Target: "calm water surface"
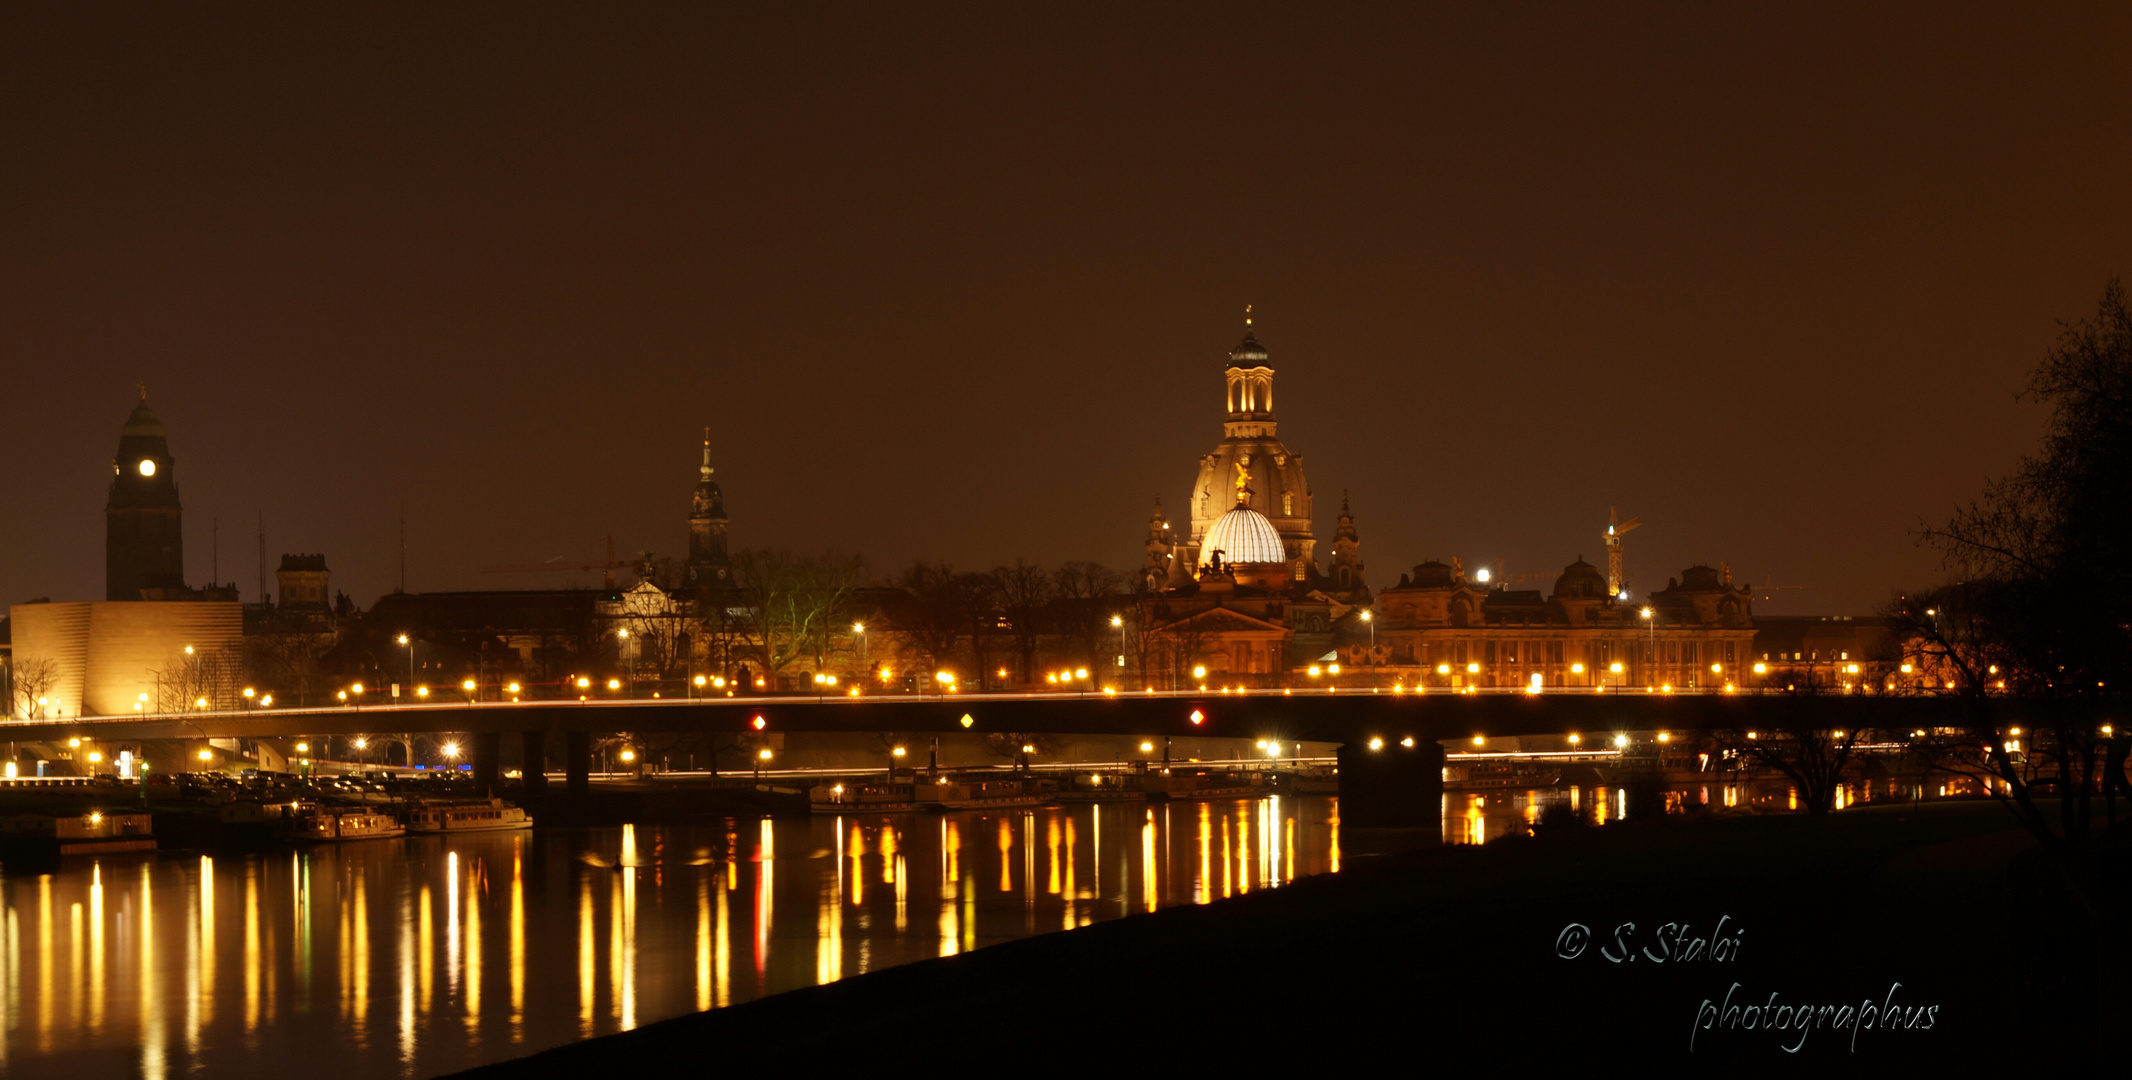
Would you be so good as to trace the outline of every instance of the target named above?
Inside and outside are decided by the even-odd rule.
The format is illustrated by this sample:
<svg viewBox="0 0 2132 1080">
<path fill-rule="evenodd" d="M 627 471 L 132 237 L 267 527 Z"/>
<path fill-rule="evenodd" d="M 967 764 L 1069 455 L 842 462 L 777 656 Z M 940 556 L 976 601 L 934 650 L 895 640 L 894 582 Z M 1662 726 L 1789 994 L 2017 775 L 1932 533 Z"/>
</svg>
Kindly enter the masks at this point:
<svg viewBox="0 0 2132 1080">
<path fill-rule="evenodd" d="M 11 1076 L 431 1076 L 661 1019 L 1032 934 L 1265 888 L 1340 867 L 1336 800 L 1270 798 L 1221 802 L 1058 807 L 1006 812 L 735 821 L 719 828 L 648 826 L 369 841 L 263 854 L 124 856 L 67 864 L 58 874 L 5 876 L 2 1071 Z"/>
</svg>

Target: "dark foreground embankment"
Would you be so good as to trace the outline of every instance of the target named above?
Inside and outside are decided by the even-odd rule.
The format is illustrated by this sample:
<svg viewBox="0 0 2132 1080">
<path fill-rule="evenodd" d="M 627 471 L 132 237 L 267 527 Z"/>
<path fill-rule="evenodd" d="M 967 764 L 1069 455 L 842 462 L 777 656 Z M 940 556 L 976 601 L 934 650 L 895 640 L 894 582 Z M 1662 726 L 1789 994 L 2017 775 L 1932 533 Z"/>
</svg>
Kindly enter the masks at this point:
<svg viewBox="0 0 2132 1080">
<path fill-rule="evenodd" d="M 2120 1037 L 2123 995 L 2105 974 L 2100 1017 L 2080 1013 L 2096 996 L 2051 985 L 2057 959 L 2030 947 L 2038 927 L 2071 917 L 2020 869 L 2034 845 L 1995 804 L 1858 809 L 1821 820 L 1787 816 L 1665 821 L 1578 829 L 1542 838 L 1371 857 L 1350 853 L 1342 873 L 1212 904 L 1157 912 L 882 971 L 588 1041 L 463 1074 L 487 1078 L 772 1068 L 817 1070 L 832 1064 L 965 1074 L 1257 1075 L 1276 1065 L 1328 1070 L 1570 1075 L 1623 1066 L 1654 1075 L 1915 1075 L 1932 1066 L 2010 1075 L 2051 1071 L 2052 1058 L 2091 1058 Z"/>
</svg>

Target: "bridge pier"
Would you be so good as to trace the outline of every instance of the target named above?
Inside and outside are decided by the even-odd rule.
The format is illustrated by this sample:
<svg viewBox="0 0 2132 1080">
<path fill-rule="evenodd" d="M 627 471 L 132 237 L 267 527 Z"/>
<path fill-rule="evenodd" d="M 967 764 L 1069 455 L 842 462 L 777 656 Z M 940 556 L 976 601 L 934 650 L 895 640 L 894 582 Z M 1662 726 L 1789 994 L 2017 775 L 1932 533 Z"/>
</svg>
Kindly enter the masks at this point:
<svg viewBox="0 0 2132 1080">
<path fill-rule="evenodd" d="M 1444 748 L 1434 740 L 1417 740 L 1412 748 L 1388 740 L 1375 750 L 1365 742 L 1342 744 L 1337 751 L 1339 778 L 1339 815 L 1342 826 L 1369 828 L 1386 827 L 1435 829 L 1439 838 L 1443 824 L 1442 812 Z"/>
<path fill-rule="evenodd" d="M 571 797 L 583 797 L 589 793 L 589 770 L 591 755 L 591 733 L 580 731 L 566 732 L 565 762 L 566 790 Z"/>
<path fill-rule="evenodd" d="M 493 795 L 499 777 L 501 734 L 497 732 L 477 732 L 472 735 L 472 756 L 474 786 L 484 794 Z"/>
<path fill-rule="evenodd" d="M 529 801 L 543 797 L 547 790 L 546 767 L 546 730 L 521 732 L 522 758 L 522 785 L 523 797 Z"/>
</svg>

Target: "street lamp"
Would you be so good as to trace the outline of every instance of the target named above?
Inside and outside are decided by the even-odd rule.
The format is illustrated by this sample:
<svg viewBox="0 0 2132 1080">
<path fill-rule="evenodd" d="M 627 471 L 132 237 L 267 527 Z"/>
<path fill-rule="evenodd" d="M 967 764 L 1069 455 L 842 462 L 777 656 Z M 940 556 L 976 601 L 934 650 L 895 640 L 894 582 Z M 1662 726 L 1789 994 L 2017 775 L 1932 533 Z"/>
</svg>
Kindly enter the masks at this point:
<svg viewBox="0 0 2132 1080">
<path fill-rule="evenodd" d="M 1123 617 L 1118 614 L 1113 614 L 1110 619 L 1110 625 L 1119 631 L 1120 637 L 1120 643 L 1116 666 L 1122 669 L 1125 665 L 1127 646 Z"/>
<path fill-rule="evenodd" d="M 1651 676 L 1650 668 L 1654 663 L 1655 641 L 1655 622 L 1653 618 L 1653 608 L 1646 606 L 1640 609 L 1640 617 L 1644 620 L 1647 627 L 1646 671 L 1645 680 L 1648 686 Z"/>
<path fill-rule="evenodd" d="M 1373 614 L 1371 610 L 1366 609 L 1361 612 L 1361 618 L 1369 628 L 1370 656 L 1373 686 L 1377 682 L 1375 673 L 1377 664 L 1374 648 L 1374 625 Z"/>
<path fill-rule="evenodd" d="M 629 648 L 630 633 L 626 627 L 617 630 L 618 636 L 621 640 L 629 683 L 629 695 L 633 697 L 634 693 L 634 655 Z M 610 689 L 616 688 L 615 680 L 610 680 Z"/>
<path fill-rule="evenodd" d="M 403 632 L 397 636 L 397 643 L 407 648 L 408 652 L 408 668 L 409 674 L 407 682 L 411 688 L 415 681 L 415 651 L 413 641 L 408 634 Z"/>
<path fill-rule="evenodd" d="M 858 638 L 861 656 L 860 668 L 864 670 L 868 668 L 866 629 L 863 622 L 855 622 L 852 627 L 854 635 Z"/>
</svg>

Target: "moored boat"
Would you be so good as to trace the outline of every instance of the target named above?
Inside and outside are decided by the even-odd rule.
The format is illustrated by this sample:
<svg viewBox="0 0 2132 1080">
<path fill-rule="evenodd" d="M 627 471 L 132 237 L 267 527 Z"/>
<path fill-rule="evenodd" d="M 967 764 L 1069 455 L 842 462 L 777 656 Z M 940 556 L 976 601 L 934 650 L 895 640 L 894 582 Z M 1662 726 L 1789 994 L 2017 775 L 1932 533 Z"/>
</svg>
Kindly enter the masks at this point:
<svg viewBox="0 0 2132 1080">
<path fill-rule="evenodd" d="M 269 819 L 274 836 L 293 843 L 314 843 L 403 837 L 407 831 L 399 820 L 388 814 L 371 810 L 343 810 L 310 803 L 298 802 L 279 806 L 279 816 Z"/>
<path fill-rule="evenodd" d="M 815 813 L 886 813 L 915 811 L 927 807 L 917 797 L 915 784 L 907 782 L 889 783 L 877 782 L 840 781 L 813 787 L 809 792 L 809 806 Z"/>
<path fill-rule="evenodd" d="M 1072 803 L 1143 801 L 1147 798 L 1144 786 L 1145 774 L 1092 772 L 1071 774 L 1058 793 L 1058 801 Z"/>
<path fill-rule="evenodd" d="M 1274 786 L 1263 772 L 1255 771 L 1231 771 L 1207 769 L 1184 769 L 1174 767 L 1166 772 L 1150 774 L 1147 778 L 1147 798 L 1152 801 L 1203 799 L 1254 798 L 1274 793 Z"/>
<path fill-rule="evenodd" d="M 927 790 L 921 790 L 917 796 L 929 807 L 944 810 L 966 810 L 1040 806 L 1058 799 L 1058 787 L 1055 781 L 1026 776 L 1016 777 L 984 778 L 972 776 L 942 776 Z"/>
<path fill-rule="evenodd" d="M 523 809 L 505 804 L 500 799 L 473 803 L 426 803 L 402 811 L 402 817 L 407 832 L 417 834 L 437 834 L 512 830 L 532 827 L 534 821 Z"/>
<path fill-rule="evenodd" d="M 15 861 L 45 861 L 67 856 L 156 851 L 152 816 L 146 813 L 108 813 L 96 811 L 80 815 L 16 815 L 0 820 L 0 857 Z"/>
</svg>

